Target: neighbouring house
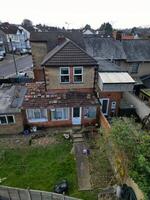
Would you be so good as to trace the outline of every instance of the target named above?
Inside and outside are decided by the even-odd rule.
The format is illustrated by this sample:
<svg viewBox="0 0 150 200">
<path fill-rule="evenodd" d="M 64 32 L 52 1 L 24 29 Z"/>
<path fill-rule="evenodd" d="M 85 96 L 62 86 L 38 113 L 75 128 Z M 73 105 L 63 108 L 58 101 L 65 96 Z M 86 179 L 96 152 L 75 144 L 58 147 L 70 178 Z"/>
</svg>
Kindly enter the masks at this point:
<svg viewBox="0 0 150 200">
<path fill-rule="evenodd" d="M 132 78 L 128 73 L 127 70 L 118 65 L 120 63 L 126 60 L 126 55 L 122 46 L 121 42 L 112 38 L 100 38 L 99 36 L 91 37 L 87 37 L 89 36 L 85 37 L 84 38 L 85 44 L 87 52 L 97 60 L 99 66 L 98 71 L 98 81 L 96 85 L 96 89 L 97 95 L 101 103 L 102 111 L 104 115 L 109 116 L 114 116 L 118 115 L 120 104 L 122 100 L 123 96 L 123 92 L 130 91 L 132 91 L 134 86 L 135 82 Z"/>
<path fill-rule="evenodd" d="M 97 95 L 99 98 L 101 103 L 102 109 L 103 114 L 107 116 L 117 116 L 119 111 L 120 104 L 123 97 L 123 92 L 126 92 L 133 91 L 133 89 L 135 82 L 130 75 L 126 72 L 99 72 L 98 74 Z"/>
<path fill-rule="evenodd" d="M 40 82 L 30 83 L 27 84 L 27 93 L 24 100 L 23 107 L 24 112 L 26 117 L 25 118 L 26 124 L 33 126 L 42 126 L 51 127 L 55 126 L 90 125 L 98 123 L 96 119 L 99 106 L 99 102 L 94 93 L 95 81 L 97 78 L 97 64 L 96 60 L 92 57 L 88 55 L 86 51 L 78 45 L 80 42 L 79 38 L 75 37 L 69 33 L 70 38 L 65 36 L 56 37 L 60 35 L 53 35 L 56 40 L 52 40 L 53 43 L 46 42 L 46 45 L 40 38 L 40 43 L 34 42 L 31 35 L 32 40 L 31 44 L 33 48 L 33 52 L 35 63 L 35 73 L 37 73 L 36 68 L 41 68 L 41 71 L 39 72 Z M 39 47 L 42 42 L 45 44 L 41 46 L 41 50 L 42 54 L 39 61 L 35 52 L 36 50 L 35 46 L 37 46 L 37 52 Z M 51 49 L 47 54 L 47 48 Z M 36 35 L 41 35 L 41 33 L 36 33 Z M 48 38 L 51 35 L 46 34 Z M 44 79 L 41 82 L 41 76 Z M 74 37 L 74 41 L 70 39 Z M 53 44 L 56 46 L 52 48 Z M 78 41 L 76 44 L 75 40 Z"/>
<path fill-rule="evenodd" d="M 143 100 L 149 107 L 150 105 L 150 88 L 146 89 L 141 89 L 140 92 L 139 98 Z"/>
<path fill-rule="evenodd" d="M 24 49 L 30 48 L 29 45 L 29 39 L 27 33 L 27 32 L 23 27 L 12 24 L 6 23 L 1 23 L 0 25 L 0 29 L 6 36 L 6 40 L 5 47 L 8 52 L 11 52 L 13 47 L 14 52 L 15 51 L 19 51 L 19 52 Z M 11 39 L 12 45 L 11 47 L 10 39 Z"/>
<path fill-rule="evenodd" d="M 23 86 L 8 84 L 2 84 L 0 88 L 0 134 L 14 134 L 22 132 L 24 130 L 23 119 L 22 115 L 21 108 L 25 93 L 26 93 L 26 88 Z"/>
<path fill-rule="evenodd" d="M 0 30 L 0 55 L 1 55 L 5 56 L 6 54 L 5 43 L 6 45 L 6 38 L 4 32 Z"/>
</svg>

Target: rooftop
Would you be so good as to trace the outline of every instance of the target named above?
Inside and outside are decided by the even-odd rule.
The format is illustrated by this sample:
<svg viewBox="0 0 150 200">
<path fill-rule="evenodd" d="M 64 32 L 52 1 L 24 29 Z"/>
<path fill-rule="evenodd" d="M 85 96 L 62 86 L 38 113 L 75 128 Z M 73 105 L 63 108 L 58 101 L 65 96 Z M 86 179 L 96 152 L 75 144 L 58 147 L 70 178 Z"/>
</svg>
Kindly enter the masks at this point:
<svg viewBox="0 0 150 200">
<path fill-rule="evenodd" d="M 103 83 L 110 83 L 108 84 L 112 83 L 110 84 L 117 83 L 121 83 L 119 84 L 126 83 L 135 83 L 135 82 L 130 75 L 126 72 L 111 72 L 113 73 L 109 72 L 99 72 L 99 76 L 100 76 Z"/>
<path fill-rule="evenodd" d="M 59 45 L 58 45 L 46 55 L 42 63 L 42 65 L 47 66 L 67 66 L 72 65 L 76 66 L 80 65 L 89 66 L 93 66 L 97 65 L 97 61 L 94 58 L 87 54 L 87 52 L 85 51 L 79 46 L 75 43 L 69 39 L 68 38 L 64 38 L 62 43 Z"/>
<path fill-rule="evenodd" d="M 19 109 L 21 108 L 24 96 L 26 92 L 26 88 L 23 86 L 8 84 L 3 84 L 0 88 L 0 114 L 11 113 L 21 112 L 20 111 Z"/>
<path fill-rule="evenodd" d="M 25 96 L 25 98 L 23 104 L 23 108 L 27 109 L 30 108 L 47 108 L 66 107 L 70 106 L 70 107 L 74 106 L 85 105 L 97 105 L 98 103 L 96 98 L 94 94 L 88 93 L 79 92 L 75 91 L 72 91 L 64 93 L 56 93 L 48 91 L 46 93 L 45 89 L 45 85 L 44 82 L 38 82 L 34 83 L 27 83 L 26 85 L 27 89 L 27 93 Z"/>
</svg>

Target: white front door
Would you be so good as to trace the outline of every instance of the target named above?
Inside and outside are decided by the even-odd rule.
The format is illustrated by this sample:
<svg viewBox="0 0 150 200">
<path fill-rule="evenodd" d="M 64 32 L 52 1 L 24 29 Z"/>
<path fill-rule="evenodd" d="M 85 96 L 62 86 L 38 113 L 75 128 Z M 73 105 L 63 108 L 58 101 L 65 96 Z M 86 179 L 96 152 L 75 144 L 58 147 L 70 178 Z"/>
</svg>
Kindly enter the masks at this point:
<svg viewBox="0 0 150 200">
<path fill-rule="evenodd" d="M 80 125 L 81 123 L 81 108 L 79 107 L 73 107 L 72 110 L 72 124 L 75 125 Z"/>
<path fill-rule="evenodd" d="M 108 115 L 109 102 L 109 98 L 104 98 L 100 99 L 100 100 L 102 107 L 102 112 L 104 115 Z"/>
</svg>

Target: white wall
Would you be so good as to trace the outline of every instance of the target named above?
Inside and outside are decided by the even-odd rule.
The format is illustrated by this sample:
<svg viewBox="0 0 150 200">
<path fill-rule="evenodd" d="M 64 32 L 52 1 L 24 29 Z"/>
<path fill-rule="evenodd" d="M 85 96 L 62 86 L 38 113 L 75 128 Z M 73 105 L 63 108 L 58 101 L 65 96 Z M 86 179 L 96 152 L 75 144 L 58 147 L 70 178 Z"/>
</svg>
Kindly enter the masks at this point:
<svg viewBox="0 0 150 200">
<path fill-rule="evenodd" d="M 126 93 L 123 93 L 123 98 L 124 98 L 131 104 L 135 106 L 136 110 L 137 113 L 140 118 L 142 119 L 147 115 L 150 113 L 150 107 L 148 106 L 142 101 L 134 95 L 128 92 L 124 92 Z"/>
</svg>

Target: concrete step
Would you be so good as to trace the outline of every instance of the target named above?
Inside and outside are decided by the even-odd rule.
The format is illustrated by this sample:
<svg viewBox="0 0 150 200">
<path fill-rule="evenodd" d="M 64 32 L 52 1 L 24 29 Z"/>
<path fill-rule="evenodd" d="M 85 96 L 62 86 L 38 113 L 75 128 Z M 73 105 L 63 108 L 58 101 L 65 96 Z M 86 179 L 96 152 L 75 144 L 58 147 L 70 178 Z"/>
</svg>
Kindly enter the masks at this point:
<svg viewBox="0 0 150 200">
<path fill-rule="evenodd" d="M 75 142 L 73 143 L 84 142 L 84 139 L 82 138 L 76 138 L 73 140 Z"/>
<path fill-rule="evenodd" d="M 74 135 L 73 133 L 73 138 L 83 138 L 83 135 L 80 133 L 75 133 Z"/>
</svg>

